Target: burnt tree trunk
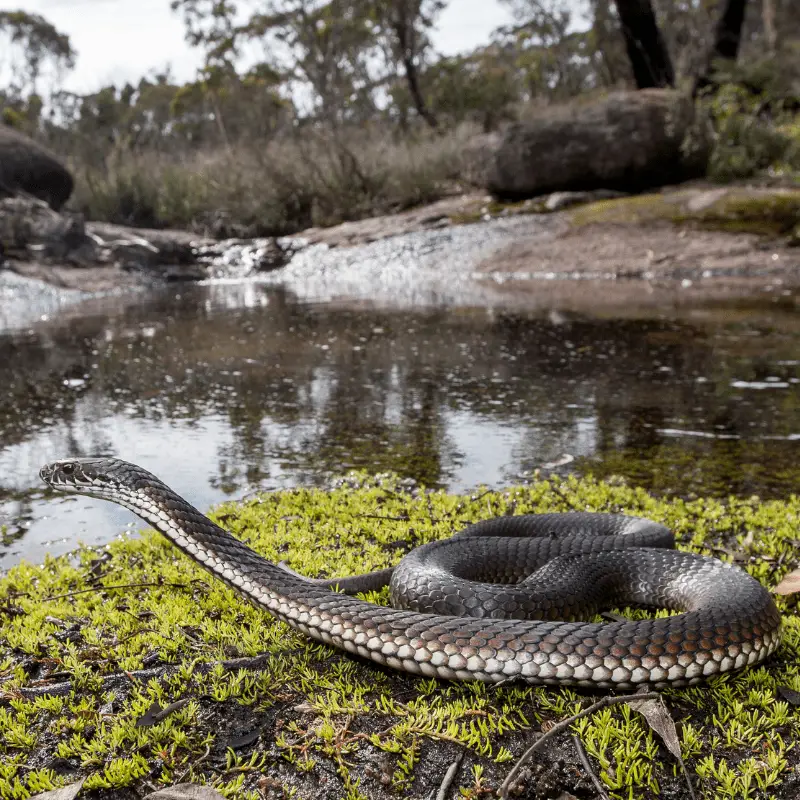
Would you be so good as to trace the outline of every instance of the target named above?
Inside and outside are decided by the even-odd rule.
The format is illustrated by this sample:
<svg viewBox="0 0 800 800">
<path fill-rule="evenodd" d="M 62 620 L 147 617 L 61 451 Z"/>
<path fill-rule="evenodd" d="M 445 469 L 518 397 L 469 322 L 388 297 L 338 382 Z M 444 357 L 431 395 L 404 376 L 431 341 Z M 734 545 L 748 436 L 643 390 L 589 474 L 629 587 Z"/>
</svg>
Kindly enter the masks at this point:
<svg viewBox="0 0 800 800">
<path fill-rule="evenodd" d="M 705 68 L 696 78 L 693 89 L 694 95 L 709 89 L 713 89 L 715 85 L 714 74 L 715 65 L 719 61 L 736 61 L 738 54 L 746 8 L 747 0 L 725 0 L 724 6 L 715 30 L 714 41 L 708 56 Z"/>
<path fill-rule="evenodd" d="M 628 55 L 632 68 L 635 81 L 638 89 L 673 87 L 675 80 L 674 69 L 664 40 L 658 27 L 650 0 L 615 0 Z"/>
</svg>

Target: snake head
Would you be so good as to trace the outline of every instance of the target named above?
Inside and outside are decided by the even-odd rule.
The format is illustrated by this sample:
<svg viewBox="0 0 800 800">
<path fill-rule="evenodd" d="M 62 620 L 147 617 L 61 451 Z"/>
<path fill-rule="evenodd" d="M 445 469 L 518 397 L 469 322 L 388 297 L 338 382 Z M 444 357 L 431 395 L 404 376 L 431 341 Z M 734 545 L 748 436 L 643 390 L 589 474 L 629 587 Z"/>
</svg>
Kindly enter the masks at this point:
<svg viewBox="0 0 800 800">
<path fill-rule="evenodd" d="M 79 492 L 85 494 L 94 494 L 93 490 L 97 491 L 107 487 L 113 482 L 114 472 L 121 462 L 112 458 L 74 458 L 52 462 L 45 465 L 39 471 L 40 478 L 51 488 L 59 491 L 70 492 Z"/>
</svg>

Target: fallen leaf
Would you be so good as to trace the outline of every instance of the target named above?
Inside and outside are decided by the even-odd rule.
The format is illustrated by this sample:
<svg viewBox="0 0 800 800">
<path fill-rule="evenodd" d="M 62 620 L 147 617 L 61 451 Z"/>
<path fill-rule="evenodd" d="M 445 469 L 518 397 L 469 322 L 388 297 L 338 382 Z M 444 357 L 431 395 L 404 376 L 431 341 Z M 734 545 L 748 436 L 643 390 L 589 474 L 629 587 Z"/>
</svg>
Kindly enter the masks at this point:
<svg viewBox="0 0 800 800">
<path fill-rule="evenodd" d="M 189 698 L 184 698 L 168 705 L 162 709 L 160 704 L 155 700 L 143 715 L 136 721 L 136 727 L 148 727 L 162 721 L 169 715 L 182 708 L 190 702 Z"/>
<path fill-rule="evenodd" d="M 74 800 L 81 788 L 85 780 L 85 778 L 69 785 L 34 795 L 28 800 Z"/>
<path fill-rule="evenodd" d="M 777 693 L 787 702 L 791 705 L 796 707 L 800 706 L 800 692 L 794 690 L 785 686 L 777 686 Z"/>
<path fill-rule="evenodd" d="M 669 751 L 676 759 L 683 768 L 679 741 L 675 725 L 664 704 L 659 700 L 630 700 L 629 705 L 644 717 L 650 727 L 662 740 Z"/>
<path fill-rule="evenodd" d="M 234 750 L 247 746 L 257 741 L 263 731 L 257 727 L 256 729 L 229 739 L 226 744 L 226 749 L 230 748 Z"/>
<path fill-rule="evenodd" d="M 140 718 L 138 718 L 135 724 L 135 727 L 148 727 L 157 723 L 157 715 L 163 710 L 158 701 L 154 701 Z"/>
<path fill-rule="evenodd" d="M 781 595 L 789 595 L 800 592 L 800 569 L 796 569 L 784 577 L 777 586 L 772 589 L 773 593 Z"/>
<path fill-rule="evenodd" d="M 223 795 L 211 787 L 207 786 L 190 783 L 182 783 L 152 793 L 145 796 L 144 800 L 225 800 Z"/>
<path fill-rule="evenodd" d="M 650 727 L 662 740 L 669 751 L 676 759 L 686 781 L 690 796 L 693 800 L 697 800 L 692 783 L 681 756 L 680 745 L 675 724 L 664 703 L 661 699 L 650 699 L 648 700 L 633 700 L 629 702 L 630 706 L 644 717 Z"/>
</svg>

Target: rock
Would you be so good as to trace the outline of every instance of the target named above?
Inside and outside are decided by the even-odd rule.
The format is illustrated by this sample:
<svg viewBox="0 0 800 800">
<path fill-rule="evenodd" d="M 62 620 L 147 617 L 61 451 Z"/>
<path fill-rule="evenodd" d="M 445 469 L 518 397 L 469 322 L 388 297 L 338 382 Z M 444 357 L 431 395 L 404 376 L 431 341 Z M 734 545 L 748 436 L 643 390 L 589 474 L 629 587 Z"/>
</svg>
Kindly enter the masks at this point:
<svg viewBox="0 0 800 800">
<path fill-rule="evenodd" d="M 693 102 L 687 97 L 672 90 L 653 89 L 633 92 L 618 92 L 584 104 L 570 104 L 544 110 L 539 117 L 526 119 L 509 127 L 495 154 L 487 186 L 498 197 L 515 200 L 552 192 L 595 190 L 599 188 L 633 192 L 704 176 L 710 148 L 710 136 L 705 119 L 696 117 Z"/>
<path fill-rule="evenodd" d="M 82 217 L 77 214 L 58 213 L 41 200 L 21 197 L 0 198 L 0 237 L 9 256 L 31 257 L 41 261 L 75 261 L 78 254 L 89 258 L 93 257 L 94 243 L 87 237 Z M 88 248 L 93 254 L 84 252 Z"/>
<path fill-rule="evenodd" d="M 24 193 L 43 200 L 56 210 L 60 209 L 70 197 L 73 189 L 73 178 L 69 172 L 52 153 L 23 134 L 7 126 L 0 125 L 0 196 L 13 196 L 18 193 Z"/>
<path fill-rule="evenodd" d="M 28 197 L 0 198 L 0 240 L 4 245 L 9 261 L 38 264 L 44 266 L 56 265 L 61 268 L 92 268 L 106 266 L 120 271 L 138 273 L 157 281 L 198 281 L 207 277 L 206 269 L 199 263 L 196 249 L 188 233 L 180 232 L 139 230 L 95 223 L 85 226 L 81 215 L 55 211 L 42 201 Z"/>
</svg>

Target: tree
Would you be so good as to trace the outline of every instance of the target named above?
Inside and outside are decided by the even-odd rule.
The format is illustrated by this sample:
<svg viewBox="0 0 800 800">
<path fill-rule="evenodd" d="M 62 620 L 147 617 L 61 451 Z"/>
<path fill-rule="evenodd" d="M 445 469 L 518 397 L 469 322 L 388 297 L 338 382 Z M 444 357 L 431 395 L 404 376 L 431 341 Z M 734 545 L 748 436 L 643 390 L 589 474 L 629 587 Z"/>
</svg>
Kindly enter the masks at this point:
<svg viewBox="0 0 800 800">
<path fill-rule="evenodd" d="M 390 49 L 396 61 L 402 64 L 411 100 L 419 116 L 432 128 L 437 128 L 437 119 L 427 106 L 420 87 L 419 72 L 419 63 L 429 43 L 425 31 L 432 26 L 434 18 L 445 6 L 444 0 L 378 0 L 378 6 L 382 22 L 390 34 Z"/>
<path fill-rule="evenodd" d="M 591 54 L 595 73 L 594 80 L 599 85 L 613 86 L 630 79 L 631 69 L 613 0 L 589 0 L 589 10 L 591 26 L 588 32 L 588 48 Z"/>
<path fill-rule="evenodd" d="M 215 0 L 173 0 L 173 8 L 182 11 L 187 28 L 187 39 L 192 45 L 205 47 L 207 64 L 235 64 L 243 43 L 260 45 L 264 53 L 263 65 L 282 77 L 288 96 L 307 98 L 308 115 L 336 125 L 344 121 L 364 121 L 376 114 L 387 85 L 402 72 L 417 112 L 431 126 L 437 123 L 426 105 L 420 82 L 420 71 L 429 42 L 426 32 L 444 5 L 444 0 L 268 0 L 262 10 L 243 22 L 236 23 L 236 6 Z"/>
<path fill-rule="evenodd" d="M 773 55 L 777 48 L 777 31 L 775 23 L 776 11 L 775 4 L 775 0 L 762 0 L 762 21 L 767 49 L 768 55 Z"/>
<path fill-rule="evenodd" d="M 711 88 L 715 85 L 714 72 L 720 62 L 735 63 L 737 59 L 746 9 L 746 0 L 725 0 L 715 31 L 714 41 L 708 55 L 705 67 L 698 75 L 694 83 L 693 91 L 694 95 Z"/>
<path fill-rule="evenodd" d="M 429 104 L 437 116 L 445 120 L 446 125 L 451 126 L 467 119 L 479 122 L 486 131 L 493 129 L 499 121 L 510 117 L 508 110 L 518 98 L 517 77 L 513 62 L 504 57 L 504 53 L 491 48 L 486 48 L 467 55 L 442 58 L 427 68 L 424 74 Z M 396 108 L 403 105 L 403 98 L 399 96 L 405 87 L 399 84 L 393 93 Z"/>
<path fill-rule="evenodd" d="M 275 73 L 262 65 L 253 68 L 244 75 L 240 75 L 229 66 L 208 66 L 203 69 L 198 79 L 177 89 L 170 103 L 172 134 L 180 138 L 182 145 L 194 147 L 218 141 L 227 146 L 237 141 L 262 141 L 268 138 L 282 125 L 293 118 L 293 107 L 291 102 L 280 97 L 277 90 L 280 79 Z"/>
<path fill-rule="evenodd" d="M 55 27 L 41 16 L 23 11 L 0 11 L 0 41 L 5 38 L 9 43 L 1 49 L 10 56 L 10 68 L 12 75 L 12 82 L 8 92 L 20 98 L 39 93 L 38 81 L 46 68 L 50 67 L 59 73 L 74 66 L 75 52 L 72 48 L 68 36 L 57 31 Z"/>
<path fill-rule="evenodd" d="M 665 43 L 658 26 L 650 0 L 615 0 L 628 55 L 630 60 L 637 89 L 674 86 L 675 80 L 674 69 Z"/>
<path fill-rule="evenodd" d="M 596 72 L 593 64 L 594 52 L 588 32 L 580 30 L 572 8 L 561 0 L 503 0 L 511 7 L 516 25 L 499 29 L 495 35 L 497 45 L 505 51 L 513 54 L 523 87 L 523 96 L 530 98 L 543 95 L 555 99 L 563 99 L 596 86 Z"/>
</svg>

